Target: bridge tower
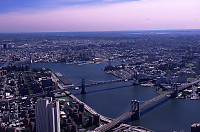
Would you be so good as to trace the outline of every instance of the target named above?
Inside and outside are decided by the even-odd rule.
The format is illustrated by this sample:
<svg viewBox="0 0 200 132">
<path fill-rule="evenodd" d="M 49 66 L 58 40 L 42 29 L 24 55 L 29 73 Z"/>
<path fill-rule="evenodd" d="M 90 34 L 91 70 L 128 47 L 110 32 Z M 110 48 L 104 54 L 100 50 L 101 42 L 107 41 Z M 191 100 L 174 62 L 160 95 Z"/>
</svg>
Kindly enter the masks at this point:
<svg viewBox="0 0 200 132">
<path fill-rule="evenodd" d="M 178 88 L 177 84 L 173 84 L 172 86 L 172 90 L 175 92 L 170 96 L 173 98 L 177 97 L 178 95 Z"/>
<path fill-rule="evenodd" d="M 138 85 L 139 84 L 138 79 L 138 75 L 137 71 L 134 71 L 133 75 L 132 76 L 133 81 L 133 85 Z"/>
<path fill-rule="evenodd" d="M 139 101 L 135 100 L 132 100 L 131 103 L 131 110 L 132 114 L 131 118 L 132 120 L 136 120 L 140 119 L 140 114 Z"/>
<path fill-rule="evenodd" d="M 85 89 L 85 79 L 83 77 L 82 81 L 81 90 L 82 88 L 81 93 L 82 94 L 86 94 Z"/>
<path fill-rule="evenodd" d="M 137 80 L 138 80 L 138 78 L 137 75 L 138 77 L 137 71 L 134 71 L 133 77 Z"/>
<path fill-rule="evenodd" d="M 112 59 L 110 58 L 108 58 L 108 66 L 111 67 L 112 66 L 111 63 Z"/>
</svg>

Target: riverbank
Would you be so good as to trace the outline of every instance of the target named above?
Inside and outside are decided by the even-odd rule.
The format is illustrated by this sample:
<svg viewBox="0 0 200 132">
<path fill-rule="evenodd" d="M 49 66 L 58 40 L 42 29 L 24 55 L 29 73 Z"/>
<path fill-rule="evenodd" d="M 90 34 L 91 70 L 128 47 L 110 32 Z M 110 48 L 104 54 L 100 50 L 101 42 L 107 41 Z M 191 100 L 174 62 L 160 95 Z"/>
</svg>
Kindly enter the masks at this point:
<svg viewBox="0 0 200 132">
<path fill-rule="evenodd" d="M 111 122 L 111 118 L 110 120 L 109 118 L 102 115 L 98 113 L 93 109 L 90 107 L 85 103 L 81 101 L 71 93 L 67 90 L 65 91 L 66 95 L 67 95 L 73 100 L 79 103 L 79 104 L 83 104 L 86 110 L 92 115 L 99 115 L 101 120 L 107 123 Z M 64 83 L 63 83 L 61 79 L 56 76 L 56 73 L 51 72 L 53 78 L 52 79 L 58 86 L 60 89 L 66 89 L 67 87 Z M 68 86 L 69 87 L 73 87 L 74 85 L 72 84 Z"/>
</svg>

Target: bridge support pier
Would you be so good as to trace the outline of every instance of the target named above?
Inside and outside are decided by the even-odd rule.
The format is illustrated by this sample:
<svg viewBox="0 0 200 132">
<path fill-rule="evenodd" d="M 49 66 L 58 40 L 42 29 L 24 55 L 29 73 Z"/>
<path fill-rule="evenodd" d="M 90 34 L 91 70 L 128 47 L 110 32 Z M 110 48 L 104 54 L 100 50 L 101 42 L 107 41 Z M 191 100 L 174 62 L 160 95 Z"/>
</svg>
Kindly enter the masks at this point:
<svg viewBox="0 0 200 132">
<path fill-rule="evenodd" d="M 139 105 L 139 101 L 135 100 L 132 100 L 131 102 L 132 108 L 132 112 L 131 119 L 134 120 L 139 120 L 140 118 L 140 112 Z"/>
<path fill-rule="evenodd" d="M 134 120 L 139 120 L 140 118 L 140 113 L 141 112 L 137 111 L 133 114 L 132 114 L 131 118 L 134 122 Z"/>
<path fill-rule="evenodd" d="M 86 94 L 85 89 L 85 79 L 83 77 L 82 81 L 81 90 L 82 88 L 81 93 L 82 94 Z"/>
</svg>

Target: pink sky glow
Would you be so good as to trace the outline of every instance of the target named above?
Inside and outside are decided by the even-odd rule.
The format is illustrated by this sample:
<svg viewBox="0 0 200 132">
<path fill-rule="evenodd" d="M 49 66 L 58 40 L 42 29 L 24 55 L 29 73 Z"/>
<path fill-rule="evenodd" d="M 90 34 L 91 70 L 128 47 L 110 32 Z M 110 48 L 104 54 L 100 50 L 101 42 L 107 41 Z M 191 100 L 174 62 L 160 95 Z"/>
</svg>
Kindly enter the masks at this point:
<svg viewBox="0 0 200 132">
<path fill-rule="evenodd" d="M 0 15 L 0 32 L 60 32 L 83 31 L 112 31 L 135 30 L 153 30 L 188 29 L 200 29 L 200 0 L 140 0 L 142 1 L 137 1 L 113 4 L 99 5 L 78 5 L 67 7 L 63 7 L 58 9 L 40 10 L 27 10 L 22 12 L 2 13 Z"/>
</svg>

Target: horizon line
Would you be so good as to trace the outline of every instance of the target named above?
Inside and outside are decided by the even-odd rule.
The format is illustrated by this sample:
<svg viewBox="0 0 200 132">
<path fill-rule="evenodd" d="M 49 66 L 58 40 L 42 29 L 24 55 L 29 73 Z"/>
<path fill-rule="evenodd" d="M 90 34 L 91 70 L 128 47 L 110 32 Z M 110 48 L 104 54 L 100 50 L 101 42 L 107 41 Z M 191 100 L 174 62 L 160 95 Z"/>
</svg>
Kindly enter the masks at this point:
<svg viewBox="0 0 200 132">
<path fill-rule="evenodd" d="M 48 31 L 44 32 L 46 31 L 31 32 L 0 32 L 0 34 L 11 34 L 15 33 L 13 34 L 29 33 L 87 33 L 102 32 L 143 32 L 147 31 L 145 32 L 152 31 L 192 31 L 197 30 L 195 31 L 199 30 L 200 32 L 200 29 L 157 29 L 149 30 L 151 29 L 147 30 L 149 29 L 145 30 L 118 30 L 116 31 L 112 30 L 114 31 L 110 30 L 100 31 L 101 30 L 93 31 Z"/>
</svg>

